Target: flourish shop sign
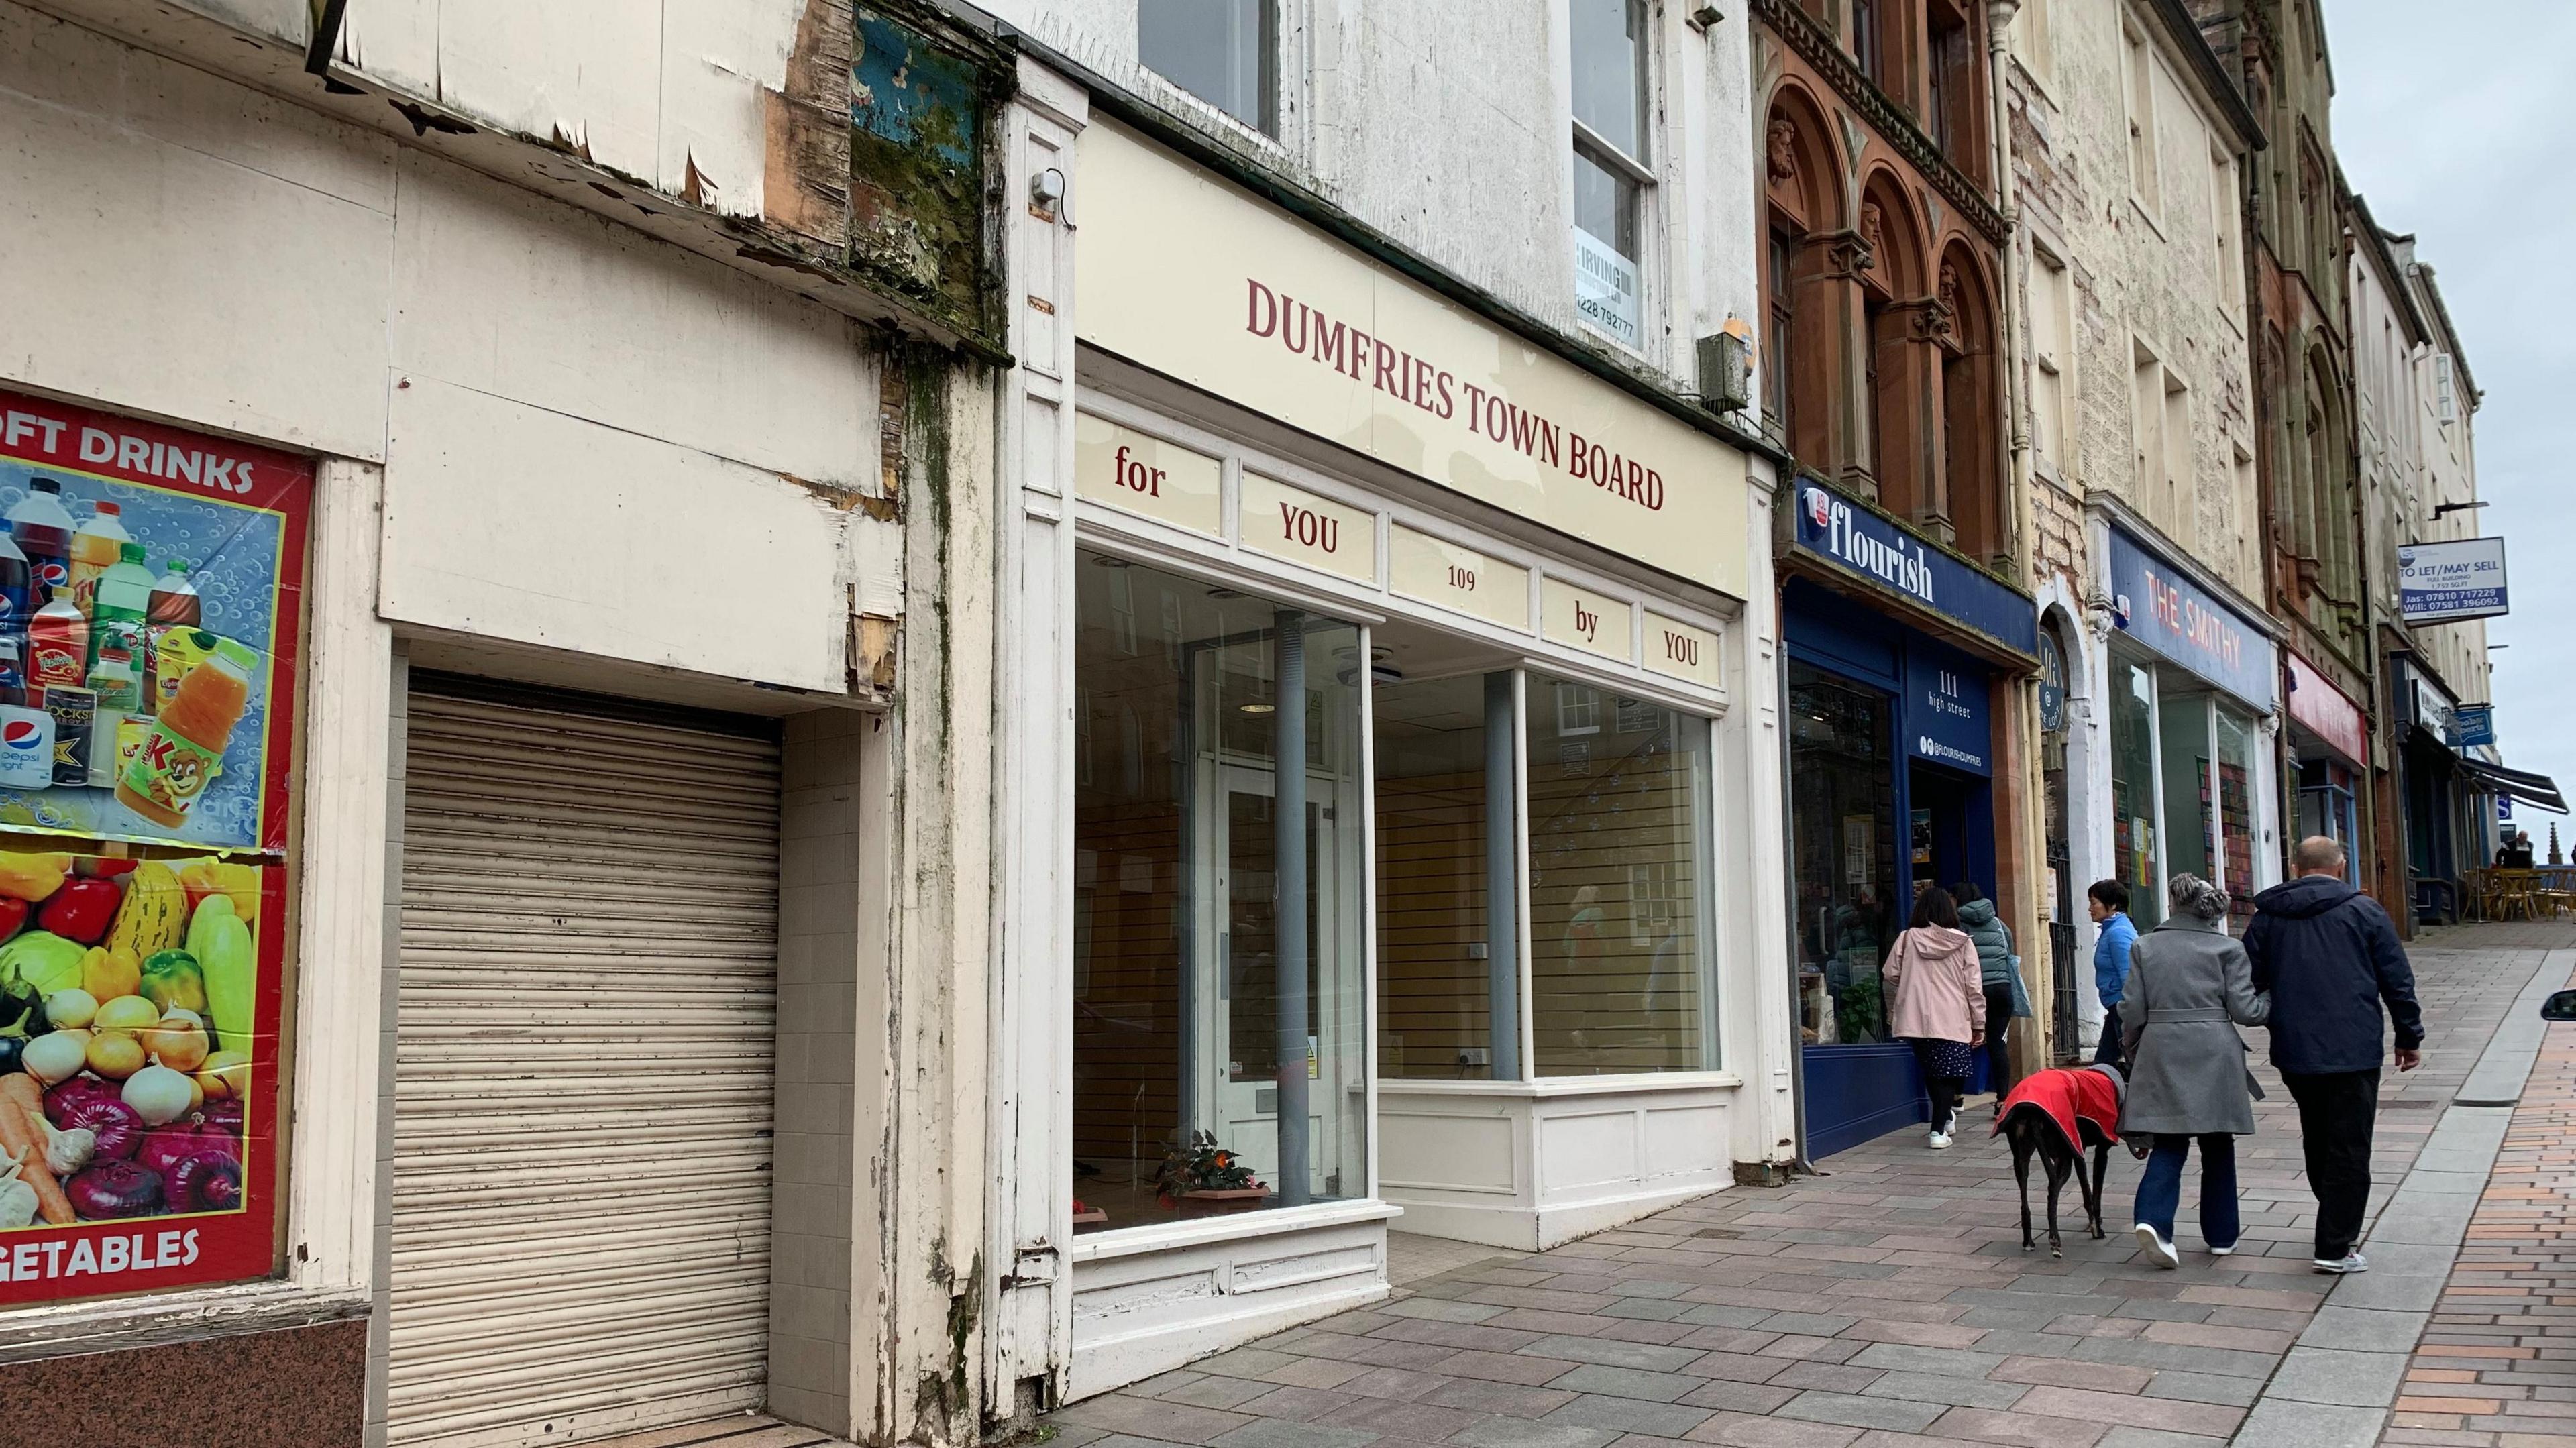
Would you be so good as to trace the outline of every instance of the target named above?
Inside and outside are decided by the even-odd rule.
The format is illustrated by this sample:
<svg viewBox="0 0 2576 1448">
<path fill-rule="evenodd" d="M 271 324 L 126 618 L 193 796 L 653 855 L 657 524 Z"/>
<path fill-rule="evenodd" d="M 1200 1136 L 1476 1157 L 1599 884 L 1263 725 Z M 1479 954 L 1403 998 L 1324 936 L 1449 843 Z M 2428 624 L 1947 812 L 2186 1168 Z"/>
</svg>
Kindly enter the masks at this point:
<svg viewBox="0 0 2576 1448">
<path fill-rule="evenodd" d="M 1749 588 L 1748 498 L 1744 455 L 1651 405 L 1479 318 L 1107 122 L 1086 129 L 1078 151 L 1083 202 L 1076 324 L 1081 340 L 1520 517 L 1742 599 Z"/>
<path fill-rule="evenodd" d="M 2034 654 L 2038 644 L 2033 599 L 1928 543 L 1895 522 L 1811 480 L 1799 483 L 1796 499 L 1794 540 L 1797 547 L 2025 655 Z"/>
</svg>

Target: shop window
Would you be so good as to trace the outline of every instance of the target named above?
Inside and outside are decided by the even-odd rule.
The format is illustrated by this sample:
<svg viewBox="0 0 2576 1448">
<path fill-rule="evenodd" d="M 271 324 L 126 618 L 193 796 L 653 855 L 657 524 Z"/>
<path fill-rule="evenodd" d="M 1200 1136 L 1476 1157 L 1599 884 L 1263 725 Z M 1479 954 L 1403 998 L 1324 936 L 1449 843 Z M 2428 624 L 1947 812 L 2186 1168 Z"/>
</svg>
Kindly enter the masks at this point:
<svg viewBox="0 0 2576 1448">
<path fill-rule="evenodd" d="M 1649 152 L 1648 21 L 1644 0 L 1569 0 L 1573 111 L 1574 239 L 1577 310 L 1584 322 L 1632 350 L 1643 346 L 1641 213 L 1646 189 L 1654 183 Z"/>
<path fill-rule="evenodd" d="M 1511 751 L 1516 676 L 1506 673 L 1378 685 L 1372 699 L 1377 858 L 1379 1070 L 1388 1079 L 1518 1079 L 1518 825 L 1512 805 L 1517 768 Z"/>
<path fill-rule="evenodd" d="M 1798 894 L 1794 929 L 1798 964 L 1800 1040 L 1807 1045 L 1858 1044 L 1888 1040 L 1881 962 L 1903 924 L 1896 847 L 1892 713 L 1890 697 L 1793 660 L 1789 667 L 1794 873 Z"/>
<path fill-rule="evenodd" d="M 2154 672 L 2146 666 L 2114 659 L 2110 694 L 2115 875 L 2130 891 L 2130 916 L 2143 931 L 2162 919 L 2162 892 L 2159 856 Z"/>
<path fill-rule="evenodd" d="M 1275 137 L 1278 132 L 1277 96 L 1278 0 L 1138 0 L 1138 45 L 1141 64 L 1249 127 Z"/>
<path fill-rule="evenodd" d="M 1534 1067 L 1542 1077 L 1713 1069 L 1718 1065 L 1710 889 L 1709 732 L 1707 720 L 1579 684 L 1532 675 L 1529 690 L 1555 693 L 1557 709 L 1532 709 L 1527 724 L 1526 793 Z"/>
<path fill-rule="evenodd" d="M 1361 765 L 1358 627 L 1086 552 L 1076 578 L 1076 686 L 1088 738 L 1136 731 L 1135 768 L 1096 768 L 1075 793 L 1074 1193 L 1092 1230 L 1366 1195 L 1362 850 L 1367 809 Z"/>
<path fill-rule="evenodd" d="M 2263 884 L 2256 868 L 2254 753 L 2258 736 L 2253 721 L 2221 705 L 2214 710 L 2215 746 L 2222 873 L 2219 880 L 2231 894 L 2230 918 L 2238 934 L 2254 913 L 2253 896 Z"/>
<path fill-rule="evenodd" d="M 2165 879 L 2185 872 L 2210 880 L 2219 879 L 2218 820 L 2209 696 L 2204 693 L 2167 692 L 2161 696 L 2158 707 L 2165 834 Z"/>
</svg>

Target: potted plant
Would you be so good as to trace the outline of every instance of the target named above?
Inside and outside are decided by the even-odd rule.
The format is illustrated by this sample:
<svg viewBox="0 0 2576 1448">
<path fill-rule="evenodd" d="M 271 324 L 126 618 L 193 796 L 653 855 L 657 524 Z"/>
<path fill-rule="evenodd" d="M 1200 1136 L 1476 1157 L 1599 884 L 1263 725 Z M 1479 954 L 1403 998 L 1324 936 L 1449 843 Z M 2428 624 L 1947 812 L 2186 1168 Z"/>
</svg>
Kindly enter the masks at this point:
<svg viewBox="0 0 2576 1448">
<path fill-rule="evenodd" d="M 1077 1197 L 1072 1203 L 1072 1224 L 1077 1226 L 1106 1224 L 1109 1214 L 1103 1209 L 1090 1206 Z"/>
<path fill-rule="evenodd" d="M 1185 1200 L 1221 1206 L 1255 1205 L 1270 1193 L 1234 1153 L 1218 1144 L 1213 1134 L 1202 1129 L 1168 1145 L 1156 1182 L 1158 1199 L 1170 1206 Z"/>
</svg>

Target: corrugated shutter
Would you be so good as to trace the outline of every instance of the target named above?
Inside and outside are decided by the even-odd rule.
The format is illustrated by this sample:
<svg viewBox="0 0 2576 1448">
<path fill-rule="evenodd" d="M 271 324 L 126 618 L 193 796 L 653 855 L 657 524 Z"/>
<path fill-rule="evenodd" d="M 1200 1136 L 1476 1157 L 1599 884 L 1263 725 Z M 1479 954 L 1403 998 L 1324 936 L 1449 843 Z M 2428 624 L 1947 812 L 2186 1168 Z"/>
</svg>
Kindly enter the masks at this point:
<svg viewBox="0 0 2576 1448">
<path fill-rule="evenodd" d="M 755 721 L 735 732 L 514 696 L 510 703 L 425 692 L 417 683 L 410 697 L 404 839 L 388 1394 L 391 1442 L 455 1448 L 573 1442 L 762 1404 L 767 1348 L 778 867 L 778 745 Z"/>
</svg>

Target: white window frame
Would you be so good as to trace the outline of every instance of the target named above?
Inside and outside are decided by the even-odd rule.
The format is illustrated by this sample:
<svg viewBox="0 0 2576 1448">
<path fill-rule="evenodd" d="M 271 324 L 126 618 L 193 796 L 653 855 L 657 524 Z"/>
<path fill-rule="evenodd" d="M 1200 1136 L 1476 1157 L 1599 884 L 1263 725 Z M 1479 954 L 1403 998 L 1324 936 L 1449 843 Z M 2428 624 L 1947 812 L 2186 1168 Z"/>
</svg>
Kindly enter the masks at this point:
<svg viewBox="0 0 2576 1448">
<path fill-rule="evenodd" d="M 2057 396 L 2046 425 L 2057 447 L 2035 446 L 2035 452 L 2052 475 L 2062 480 L 2074 478 L 2073 402 L 2076 396 L 2076 351 L 2071 267 L 2057 250 L 2034 240 L 2029 286 L 2034 295 L 2045 288 L 2056 334 L 2042 339 L 2033 326 L 2032 357 L 2034 367 L 2053 378 Z M 2033 415 L 2044 412 L 2034 395 Z"/>
<path fill-rule="evenodd" d="M 1580 166 L 1589 160 L 1636 188 L 1636 256 L 1624 258 L 1636 269 L 1639 335 L 1632 343 L 1591 322 L 1577 305 L 1574 315 L 1581 330 L 1641 357 L 1649 355 L 1651 341 L 1660 331 L 1652 326 L 1658 278 L 1650 238 L 1658 234 L 1660 177 L 1655 169 L 1665 148 L 1655 144 L 1663 107 L 1658 78 L 1663 48 L 1658 42 L 1657 21 L 1661 12 L 1654 0 L 1643 0 L 1640 7 L 1644 31 L 1638 63 L 1640 155 L 1633 155 L 1605 138 L 1576 115 L 1573 90 L 1572 6 L 1578 0 L 1563 0 L 1558 13 L 1565 23 L 1565 113 L 1568 126 L 1564 193 L 1569 244 L 1576 230 L 1574 196 Z M 1616 238 L 1597 238 L 1616 253 Z"/>
<path fill-rule="evenodd" d="M 2162 178 L 2154 79 L 2160 60 L 2150 40 L 2124 22 L 2122 30 L 2124 49 L 2122 72 L 2129 197 L 2140 213 L 2162 236 Z"/>
</svg>

